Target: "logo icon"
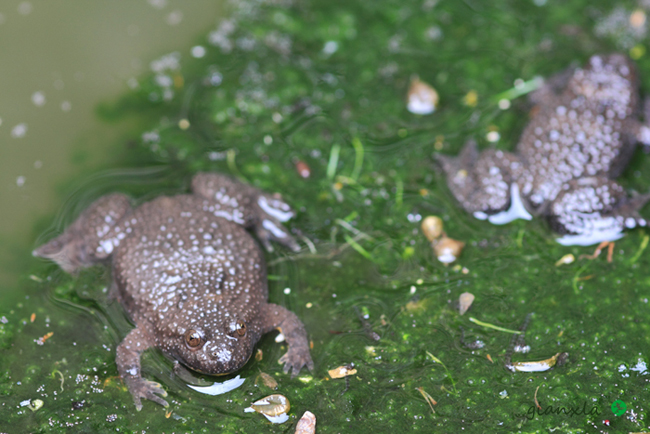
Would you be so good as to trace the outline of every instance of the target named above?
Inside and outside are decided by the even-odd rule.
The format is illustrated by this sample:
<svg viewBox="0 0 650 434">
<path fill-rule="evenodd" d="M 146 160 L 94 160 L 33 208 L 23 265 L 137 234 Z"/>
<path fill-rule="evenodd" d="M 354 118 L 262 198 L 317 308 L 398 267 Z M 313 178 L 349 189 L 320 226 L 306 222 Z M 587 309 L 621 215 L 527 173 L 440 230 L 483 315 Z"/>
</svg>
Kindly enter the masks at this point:
<svg viewBox="0 0 650 434">
<path fill-rule="evenodd" d="M 626 411 L 626 404 L 621 400 L 617 400 L 612 403 L 611 408 L 611 409 L 615 416 L 619 416 L 623 415 Z"/>
</svg>

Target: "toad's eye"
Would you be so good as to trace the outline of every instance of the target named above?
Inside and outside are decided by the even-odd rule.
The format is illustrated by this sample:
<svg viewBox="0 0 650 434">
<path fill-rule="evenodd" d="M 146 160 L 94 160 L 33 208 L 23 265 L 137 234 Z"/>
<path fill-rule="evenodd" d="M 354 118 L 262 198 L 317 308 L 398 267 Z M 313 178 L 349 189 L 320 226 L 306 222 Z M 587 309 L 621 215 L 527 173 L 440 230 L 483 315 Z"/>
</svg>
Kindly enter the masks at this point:
<svg viewBox="0 0 650 434">
<path fill-rule="evenodd" d="M 185 334 L 185 340 L 188 346 L 194 348 L 195 348 L 202 344 L 202 337 L 200 333 L 198 331 L 190 329 Z"/>
<path fill-rule="evenodd" d="M 240 320 L 240 321 L 237 322 L 236 327 L 236 332 L 238 336 L 243 337 L 246 335 L 246 324 L 245 322 Z"/>
</svg>

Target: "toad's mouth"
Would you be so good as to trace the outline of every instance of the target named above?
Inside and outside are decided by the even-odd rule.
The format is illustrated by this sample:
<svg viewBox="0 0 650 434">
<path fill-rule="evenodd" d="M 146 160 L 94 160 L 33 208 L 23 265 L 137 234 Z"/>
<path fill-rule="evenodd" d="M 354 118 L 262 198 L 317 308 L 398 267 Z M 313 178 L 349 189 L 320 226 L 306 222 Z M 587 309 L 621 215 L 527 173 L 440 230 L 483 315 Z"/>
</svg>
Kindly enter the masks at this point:
<svg viewBox="0 0 650 434">
<path fill-rule="evenodd" d="M 237 363 L 228 361 L 224 362 L 218 359 L 214 360 L 211 356 L 207 361 L 189 361 L 177 354 L 175 358 L 184 368 L 202 375 L 215 376 L 224 376 L 232 374 L 241 369 L 246 365 L 252 356 L 252 352 L 241 362 Z M 231 367 L 227 365 L 236 365 Z"/>
</svg>

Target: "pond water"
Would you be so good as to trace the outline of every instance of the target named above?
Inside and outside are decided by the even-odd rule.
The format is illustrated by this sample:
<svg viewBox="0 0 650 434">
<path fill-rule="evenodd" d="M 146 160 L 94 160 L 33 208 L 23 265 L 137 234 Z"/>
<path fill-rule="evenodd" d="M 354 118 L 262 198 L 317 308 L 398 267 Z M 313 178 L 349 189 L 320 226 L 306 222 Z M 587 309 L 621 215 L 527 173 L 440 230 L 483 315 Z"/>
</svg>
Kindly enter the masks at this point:
<svg viewBox="0 0 650 434">
<path fill-rule="evenodd" d="M 65 1 L 4 1 L 0 7 L 0 36 L 2 43 L 0 58 L 0 200 L 4 207 L 0 217 L 0 282 L 1 286 L 16 285 L 17 279 L 16 268 L 25 264 L 25 256 L 33 247 L 35 222 L 46 215 L 48 222 L 56 210 L 62 208 L 63 199 L 79 188 L 83 179 L 101 168 L 115 167 L 124 164 L 119 143 L 130 122 L 111 124 L 99 121 L 95 113 L 96 106 L 128 90 L 129 79 L 135 79 L 149 69 L 149 63 L 162 54 L 177 50 L 188 52 L 200 29 L 207 29 L 214 25 L 221 9 L 219 2 L 203 0 L 193 2 L 191 7 L 180 1 L 155 0 L 102 2 L 95 4 L 81 0 Z"/>
<path fill-rule="evenodd" d="M 498 228 L 464 213 L 453 199 L 433 158 L 436 153 L 455 154 L 471 136 L 484 148 L 513 149 L 526 123 L 531 106 L 524 96 L 499 103 L 519 83 L 554 74 L 599 52 L 621 51 L 636 59 L 643 91 L 650 89 L 646 2 L 522 0 L 489 2 L 432 0 L 416 1 L 261 0 L 232 2 L 227 9 L 227 19 L 216 20 L 219 9 L 185 10 L 185 4 L 169 2 L 161 11 L 151 2 L 134 5 L 133 24 L 120 19 L 125 43 L 114 51 L 121 57 L 154 19 L 162 29 L 179 29 L 180 33 L 162 42 L 149 40 L 110 74 L 112 78 L 89 82 L 91 61 L 54 77 L 51 67 L 16 97 L 24 116 L 1 112 L 2 153 L 56 139 L 50 149 L 2 160 L 3 199 L 21 213 L 3 213 L 3 237 L 13 237 L 5 254 L 5 269 L 16 269 L 0 297 L 0 432 L 47 432 L 67 426 L 74 432 L 292 432 L 305 409 L 315 414 L 319 433 L 470 432 L 639 432 L 648 430 L 649 265 L 647 230 L 632 230 L 615 245 L 612 260 L 580 258 L 594 248 L 560 246 L 544 220 L 517 221 Z M 224 172 L 268 191 L 278 191 L 299 213 L 288 225 L 302 244 L 300 253 L 279 249 L 267 256 L 270 300 L 295 312 L 304 322 L 313 346 L 314 371 L 291 379 L 277 362 L 286 349 L 269 334 L 258 345 L 263 355 L 238 372 L 245 384 L 225 395 L 203 396 L 186 385 L 215 378 L 178 377 L 160 351 L 145 352 L 142 375 L 163 384 L 171 406 L 167 409 L 147 401 L 139 413 L 116 373 L 115 348 L 132 327 L 118 304 L 106 300 L 111 274 L 99 265 L 71 277 L 52 264 L 29 258 L 31 247 L 54 236 L 93 200 L 110 191 L 127 192 L 139 202 L 187 190 L 192 174 L 201 170 Z M 440 215 L 448 235 L 467 244 L 457 262 L 448 266 L 437 261 L 419 226 L 426 215 Z M 544 372 L 511 372 L 505 368 L 512 336 L 528 316 L 527 354 L 512 354 L 512 362 L 540 361 L 568 351 L 567 363 Z M 434 87 L 441 98 L 435 113 L 420 116 L 406 111 L 406 93 L 413 75 Z M 244 409 L 270 393 L 282 393 L 291 403 L 288 422 L 277 426 Z M 38 116 L 66 119 L 78 106 L 67 85 L 81 93 L 96 91 L 77 133 L 41 126 Z M 650 158 L 639 149 L 620 181 L 628 191 L 650 190 Z M 35 15 L 42 4 L 33 1 L 31 14 L 3 10 L 3 26 Z M 455 303 L 465 291 L 476 296 L 471 310 L 461 317 Z M 357 372 L 346 379 L 330 379 L 328 370 L 352 363 Z M 183 30 L 168 23 L 175 9 L 181 10 Z M 21 121 L 29 125 L 23 139 L 10 136 Z M 263 384 L 261 372 L 280 383 L 276 391 Z M 46 95 L 43 108 L 30 101 L 39 89 Z M 577 258 L 573 263 L 555 265 L 567 253 Z M 88 113 L 99 101 L 98 120 Z M 73 105 L 69 113 L 60 108 L 68 99 Z M 39 410 L 30 409 L 37 398 L 44 403 Z M 88 16 L 97 16 L 96 7 L 86 6 Z"/>
</svg>

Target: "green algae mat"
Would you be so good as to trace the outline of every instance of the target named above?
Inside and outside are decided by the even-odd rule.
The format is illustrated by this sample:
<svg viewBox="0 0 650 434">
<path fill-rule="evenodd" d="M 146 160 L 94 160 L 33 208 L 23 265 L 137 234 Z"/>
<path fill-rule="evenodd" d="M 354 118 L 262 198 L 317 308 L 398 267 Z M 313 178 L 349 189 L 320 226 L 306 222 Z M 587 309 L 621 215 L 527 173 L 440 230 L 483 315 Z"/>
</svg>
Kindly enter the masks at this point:
<svg viewBox="0 0 650 434">
<path fill-rule="evenodd" d="M 306 409 L 317 415 L 317 433 L 473 432 L 641 432 L 650 430 L 647 405 L 650 274 L 647 230 L 633 230 L 615 245 L 610 263 L 604 254 L 595 259 L 579 258 L 592 253 L 594 248 L 562 247 L 543 220 L 518 221 L 499 228 L 470 217 L 455 203 L 434 160 L 435 153 L 456 154 L 468 138 L 475 138 L 481 147 L 514 148 L 532 106 L 517 90 L 538 76 L 548 76 L 597 53 L 621 51 L 637 61 L 643 90 L 650 89 L 650 55 L 647 50 L 646 2 L 529 0 L 503 1 L 411 1 L 269 0 L 236 2 L 229 17 L 184 52 L 161 56 L 127 96 L 98 109 L 107 120 L 137 118 L 142 128 L 114 147 L 125 156 L 123 166 L 93 178 L 92 189 L 75 197 L 74 210 L 59 219 L 67 223 L 94 199 L 110 191 L 126 192 L 142 203 L 160 194 L 187 192 L 192 174 L 201 170 L 224 172 L 265 190 L 280 192 L 299 214 L 288 224 L 303 249 L 295 254 L 279 248 L 267 257 L 271 301 L 286 306 L 303 320 L 312 342 L 315 370 L 291 379 L 277 362 L 286 349 L 269 334 L 257 345 L 261 352 L 238 373 L 246 382 L 226 395 L 210 396 L 194 392 L 187 383 L 211 384 L 216 378 L 178 377 L 160 352 L 148 351 L 143 358 L 143 376 L 161 382 L 169 394 L 168 410 L 148 401 L 139 413 L 116 372 L 115 349 L 131 327 L 119 305 L 106 300 L 111 273 L 99 266 L 69 277 L 54 265 L 37 260 L 18 288 L 4 294 L 0 312 L 0 432 L 292 433 Z M 441 216 L 447 235 L 466 244 L 458 261 L 447 266 L 438 261 L 419 225 L 427 215 Z M 414 75 L 437 90 L 440 100 L 434 114 L 416 115 L 406 110 L 406 94 Z M 292 404 L 287 423 L 272 426 L 261 414 L 243 412 L 251 403 L 273 393 L 285 395 Z M 630 191 L 650 190 L 650 158 L 639 149 L 620 181 Z M 566 351 L 566 363 L 542 372 L 510 372 L 504 362 L 542 361 Z M 510 353 L 512 337 L 528 317 L 527 353 Z M 464 291 L 476 296 L 470 311 L 460 316 L 456 303 Z M 357 373 L 333 380 L 327 372 L 343 365 Z M 576 261 L 556 266 L 559 259 L 571 253 Z"/>
</svg>

